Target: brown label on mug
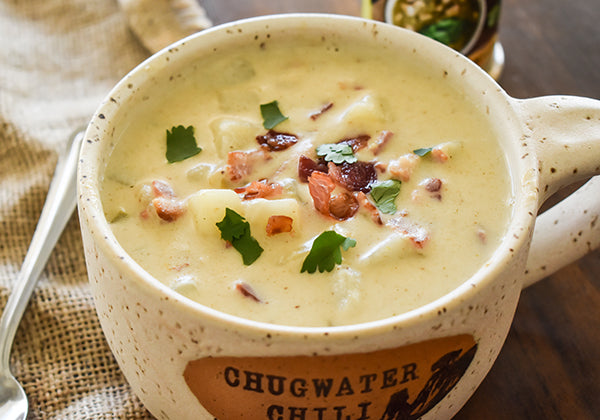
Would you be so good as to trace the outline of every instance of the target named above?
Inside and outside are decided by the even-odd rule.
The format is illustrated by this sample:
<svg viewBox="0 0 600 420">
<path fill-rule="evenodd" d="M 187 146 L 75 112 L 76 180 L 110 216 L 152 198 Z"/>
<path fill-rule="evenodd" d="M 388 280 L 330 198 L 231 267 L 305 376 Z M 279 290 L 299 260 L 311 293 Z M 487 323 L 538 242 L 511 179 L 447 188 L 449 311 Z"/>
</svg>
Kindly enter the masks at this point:
<svg viewBox="0 0 600 420">
<path fill-rule="evenodd" d="M 383 350 L 367 353 L 327 356 L 255 357 L 220 357 L 199 359 L 189 362 L 184 372 L 185 379 L 191 390 L 205 408 L 218 419 L 319 420 L 416 419 L 434 407 L 456 384 L 465 373 L 476 352 L 477 345 L 471 335 L 462 335 L 427 341 L 399 348 Z"/>
</svg>

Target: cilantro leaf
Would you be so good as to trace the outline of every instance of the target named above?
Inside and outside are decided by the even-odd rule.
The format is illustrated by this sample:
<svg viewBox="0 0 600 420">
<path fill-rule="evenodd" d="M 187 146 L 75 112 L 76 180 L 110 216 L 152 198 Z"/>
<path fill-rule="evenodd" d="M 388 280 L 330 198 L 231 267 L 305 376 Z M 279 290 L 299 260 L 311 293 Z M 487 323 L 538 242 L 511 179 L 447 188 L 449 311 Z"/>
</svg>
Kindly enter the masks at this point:
<svg viewBox="0 0 600 420">
<path fill-rule="evenodd" d="M 421 148 L 413 150 L 413 153 L 421 157 L 423 157 L 432 151 L 434 149 L 431 147 L 427 148 Z"/>
<path fill-rule="evenodd" d="M 263 127 L 267 129 L 271 129 L 280 123 L 288 119 L 288 117 L 283 115 L 279 109 L 277 100 L 276 100 L 269 103 L 260 105 L 260 109 L 263 120 Z"/>
<path fill-rule="evenodd" d="M 318 156 L 324 157 L 326 161 L 335 163 L 336 164 L 340 164 L 344 162 L 349 163 L 355 163 L 358 159 L 354 154 L 351 146 L 347 144 L 343 143 L 335 143 L 331 144 L 324 144 L 317 147 L 316 151 Z"/>
<path fill-rule="evenodd" d="M 370 193 L 377 207 L 382 213 L 389 214 L 393 214 L 398 210 L 394 202 L 400 191 L 401 181 L 393 179 L 390 179 L 377 184 L 372 187 Z"/>
<path fill-rule="evenodd" d="M 186 128 L 182 125 L 172 127 L 171 131 L 167 130 L 166 135 L 166 142 L 167 148 L 166 153 L 166 157 L 169 163 L 179 162 L 195 155 L 199 153 L 202 149 L 198 147 L 194 135 L 194 127 L 190 126 Z"/>
<path fill-rule="evenodd" d="M 325 231 L 318 236 L 313 242 L 311 249 L 304 261 L 301 269 L 301 273 L 306 271 L 313 274 L 318 268 L 319 272 L 332 271 L 336 263 L 341 265 L 342 257 L 340 247 L 345 251 L 356 245 L 356 240 L 342 236 L 334 231 Z"/>
<path fill-rule="evenodd" d="M 250 265 L 258 259 L 262 253 L 263 249 L 255 238 L 251 236 L 249 229 L 248 228 L 248 232 L 239 238 L 232 241 L 232 246 L 241 254 L 244 265 Z"/>
<path fill-rule="evenodd" d="M 241 254 L 244 265 L 250 265 L 259 258 L 263 251 L 257 240 L 251 235 L 249 223 L 239 214 L 230 208 L 226 208 L 225 215 L 222 221 L 215 224 L 221 232 L 221 238 L 231 243 L 234 248 Z"/>
<path fill-rule="evenodd" d="M 227 241 L 232 242 L 236 239 L 238 239 L 244 235 L 249 228 L 248 222 L 239 214 L 230 208 L 226 208 L 225 215 L 224 219 L 216 224 L 221 232 L 221 238 Z"/>
</svg>

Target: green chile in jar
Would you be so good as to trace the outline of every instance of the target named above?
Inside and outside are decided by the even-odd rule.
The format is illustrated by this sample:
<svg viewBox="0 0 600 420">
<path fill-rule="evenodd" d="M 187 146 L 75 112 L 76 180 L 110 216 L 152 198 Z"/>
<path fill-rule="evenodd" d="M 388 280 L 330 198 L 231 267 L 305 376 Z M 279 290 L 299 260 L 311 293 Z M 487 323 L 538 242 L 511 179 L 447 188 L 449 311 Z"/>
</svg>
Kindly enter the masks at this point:
<svg viewBox="0 0 600 420">
<path fill-rule="evenodd" d="M 418 32 L 437 40 L 459 51 L 463 50 L 476 33 L 482 13 L 481 1 L 475 0 L 402 0 L 395 3 L 392 14 L 392 22 L 396 25 Z"/>
</svg>

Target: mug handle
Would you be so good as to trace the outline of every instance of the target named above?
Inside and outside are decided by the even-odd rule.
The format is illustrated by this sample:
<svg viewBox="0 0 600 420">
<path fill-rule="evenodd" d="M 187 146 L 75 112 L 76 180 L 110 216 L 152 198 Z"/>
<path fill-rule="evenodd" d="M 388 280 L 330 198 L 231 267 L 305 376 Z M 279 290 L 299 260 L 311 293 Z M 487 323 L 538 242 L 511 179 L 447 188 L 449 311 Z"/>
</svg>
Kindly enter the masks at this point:
<svg viewBox="0 0 600 420">
<path fill-rule="evenodd" d="M 516 101 L 521 108 L 528 140 L 534 142 L 539 164 L 539 206 L 561 188 L 586 179 L 593 177 L 576 191 L 548 210 L 537 216 L 523 282 L 523 289 L 550 275 L 600 246 L 600 176 L 591 177 L 600 173 L 600 100 L 571 96 L 547 96 Z"/>
</svg>

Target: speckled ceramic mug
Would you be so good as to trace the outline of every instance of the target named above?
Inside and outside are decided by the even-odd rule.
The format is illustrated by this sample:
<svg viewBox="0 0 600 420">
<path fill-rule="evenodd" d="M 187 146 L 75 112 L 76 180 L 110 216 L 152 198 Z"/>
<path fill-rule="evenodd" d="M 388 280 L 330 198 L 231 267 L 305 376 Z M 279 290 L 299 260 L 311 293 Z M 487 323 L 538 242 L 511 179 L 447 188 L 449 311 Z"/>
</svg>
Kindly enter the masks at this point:
<svg viewBox="0 0 600 420">
<path fill-rule="evenodd" d="M 100 106 L 86 131 L 79 170 L 79 212 L 89 276 L 101 325 L 119 365 L 137 395 L 158 419 L 295 419 L 318 420 L 413 419 L 446 419 L 454 415 L 472 394 L 491 367 L 507 335 L 521 289 L 600 245 L 600 183 L 597 177 L 553 209 L 537 217 L 538 209 L 545 199 L 562 186 L 600 173 L 600 101 L 574 97 L 549 97 L 521 100 L 510 98 L 486 73 L 463 56 L 423 36 L 389 25 L 349 17 L 322 15 L 286 15 L 251 19 L 213 28 L 184 40 L 148 59 L 123 79 Z M 398 54 L 409 54 L 457 86 L 488 112 L 491 129 L 497 130 L 511 173 L 515 207 L 506 236 L 488 263 L 451 293 L 413 311 L 387 319 L 356 325 L 336 327 L 291 327 L 254 322 L 215 311 L 180 296 L 144 271 L 118 244 L 104 215 L 98 189 L 106 163 L 128 117 L 128 110 L 145 99 L 145 90 L 154 83 L 166 83 L 155 77 L 159 71 L 178 68 L 200 58 L 209 59 L 212 50 L 220 46 L 263 42 L 298 31 L 320 37 L 359 37 Z"/>
</svg>

